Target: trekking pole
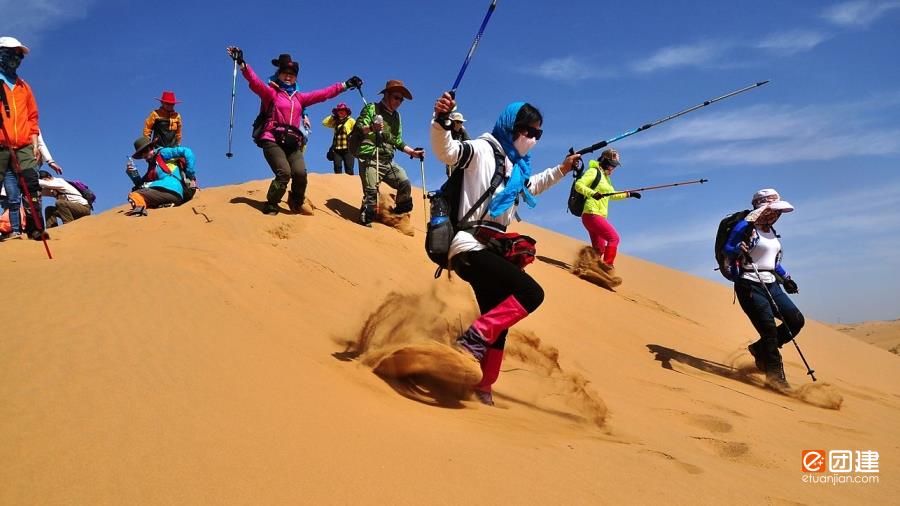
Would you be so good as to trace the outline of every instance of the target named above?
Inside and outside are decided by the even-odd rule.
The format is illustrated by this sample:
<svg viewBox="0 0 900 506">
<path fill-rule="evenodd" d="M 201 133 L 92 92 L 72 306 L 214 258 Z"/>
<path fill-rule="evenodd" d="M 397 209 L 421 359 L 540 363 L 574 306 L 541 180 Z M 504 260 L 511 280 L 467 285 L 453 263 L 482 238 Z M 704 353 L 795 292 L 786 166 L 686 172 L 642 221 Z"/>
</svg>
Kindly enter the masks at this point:
<svg viewBox="0 0 900 506">
<path fill-rule="evenodd" d="M 363 102 L 364 106 L 367 106 L 368 104 L 367 100 L 365 98 L 361 89 L 361 87 L 360 85 L 357 89 Z"/>
<path fill-rule="evenodd" d="M 420 166 L 422 178 L 423 198 L 423 214 L 425 218 L 426 222 L 426 230 L 428 227 L 429 219 L 427 210 L 428 206 L 428 199 L 427 192 L 425 168 L 424 163 L 424 155 L 420 159 Z M 416 148 L 417 151 L 422 148 Z"/>
<path fill-rule="evenodd" d="M 15 171 L 18 176 L 19 183 L 22 188 L 29 206 L 32 218 L 36 226 L 41 223 L 29 190 L 24 178 L 23 172 L 17 157 L 17 150 L 13 147 L 5 125 L 4 117 L 0 115 L 0 126 L 4 135 L 4 139 Z M 47 242 L 44 230 L 40 230 L 42 241 L 49 259 L 53 258 Z M 7 116 L 9 115 L 9 108 L 4 90 L 1 96 L 0 94 Z M 0 91 L 2 91 L 2 85 L 0 85 Z"/>
<path fill-rule="evenodd" d="M 226 158 L 233 158 L 232 147 L 232 143 L 234 120 L 236 89 L 236 81 L 238 66 L 237 60 L 234 60 L 233 73 L 233 78 L 231 94 L 230 115 L 230 119 L 228 135 L 228 150 L 226 153 Z"/>
<path fill-rule="evenodd" d="M 600 194 L 600 198 L 608 197 L 613 195 L 626 193 L 643 191 L 667 188 L 680 186 L 694 184 L 702 184 L 709 181 L 708 179 L 699 179 L 697 180 L 687 181 L 661 185 L 638 188 L 613 192 Z"/>
<path fill-rule="evenodd" d="M 492 0 L 490 5 L 478 31 L 471 45 L 458 74 L 451 88 L 448 93 L 455 99 L 455 95 L 464 74 L 475 52 L 490 18 L 496 7 L 497 0 Z M 447 128 L 450 124 L 447 114 L 442 114 L 436 119 Z"/>
<path fill-rule="evenodd" d="M 780 319 L 792 342 L 795 346 L 800 356 L 803 363 L 807 370 L 807 374 L 811 376 L 813 382 L 818 381 L 817 380 L 814 374 L 815 371 L 811 369 L 800 348 L 795 339 L 787 322 L 782 315 L 781 311 L 768 289 L 766 285 L 761 279 L 756 264 L 751 261 L 750 262 L 758 281 L 763 288 L 767 296 L 770 303 L 775 310 L 776 316 Z"/>
<path fill-rule="evenodd" d="M 766 84 L 771 80 L 765 80 L 734 91 L 713 99 L 707 100 L 699 104 L 676 113 L 643 125 L 607 140 L 604 140 L 585 148 L 575 151 L 573 147 L 569 151 L 570 154 L 579 154 L 583 155 L 600 149 L 612 143 L 653 127 L 684 115 L 717 102 Z"/>
<path fill-rule="evenodd" d="M 380 148 L 382 141 L 382 135 L 381 130 L 375 131 L 375 158 L 376 162 L 375 173 L 376 179 L 375 190 L 376 191 L 375 198 L 375 213 L 378 214 L 379 208 L 380 165 Z M 372 123 L 383 127 L 383 119 L 381 115 L 376 115 Z"/>
</svg>

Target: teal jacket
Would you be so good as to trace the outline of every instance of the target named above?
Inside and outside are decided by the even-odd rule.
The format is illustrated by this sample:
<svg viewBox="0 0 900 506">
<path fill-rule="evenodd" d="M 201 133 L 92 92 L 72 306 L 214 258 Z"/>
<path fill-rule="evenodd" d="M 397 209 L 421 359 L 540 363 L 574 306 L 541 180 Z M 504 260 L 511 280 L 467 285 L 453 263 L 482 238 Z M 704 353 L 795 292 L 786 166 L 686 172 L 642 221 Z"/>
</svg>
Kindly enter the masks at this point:
<svg viewBox="0 0 900 506">
<path fill-rule="evenodd" d="M 133 173 L 129 175 L 137 188 L 147 183 L 146 187 L 151 188 L 164 189 L 174 193 L 183 198 L 182 178 L 195 181 L 195 158 L 191 149 L 184 147 L 167 147 L 154 150 L 154 157 L 148 161 L 148 170 L 143 177 Z M 157 155 L 166 162 L 167 171 L 157 166 Z M 182 173 L 181 165 L 178 160 L 183 160 L 184 170 L 184 177 Z"/>
</svg>

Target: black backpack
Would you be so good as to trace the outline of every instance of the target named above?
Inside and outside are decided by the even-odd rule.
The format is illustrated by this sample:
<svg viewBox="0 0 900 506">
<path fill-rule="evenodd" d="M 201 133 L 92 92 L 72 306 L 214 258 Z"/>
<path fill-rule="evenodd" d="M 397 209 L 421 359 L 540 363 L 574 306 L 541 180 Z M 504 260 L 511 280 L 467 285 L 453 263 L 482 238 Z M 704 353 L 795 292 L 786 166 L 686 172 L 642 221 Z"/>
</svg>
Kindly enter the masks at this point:
<svg viewBox="0 0 900 506">
<path fill-rule="evenodd" d="M 720 221 L 717 232 L 715 243 L 715 257 L 717 265 L 717 269 L 724 278 L 730 281 L 733 281 L 731 270 L 732 265 L 726 261 L 726 256 L 724 251 L 724 247 L 733 229 L 740 221 L 744 220 L 750 212 L 749 210 L 742 210 L 726 216 Z M 747 236 L 744 240 L 749 240 L 749 235 L 753 232 L 753 227 L 747 227 Z"/>
<path fill-rule="evenodd" d="M 428 256 L 438 267 L 433 277 L 438 278 L 443 269 L 448 268 L 448 257 L 450 246 L 460 223 L 467 224 L 474 212 L 487 200 L 491 197 L 505 178 L 505 153 L 493 142 L 487 141 L 491 145 L 495 159 L 495 170 L 488 188 L 461 219 L 457 219 L 462 195 L 462 185 L 465 169 L 471 161 L 473 149 L 468 143 L 462 143 L 462 151 L 456 167 L 439 190 L 427 194 L 430 201 L 430 218 L 426 232 L 425 249 Z"/>
<path fill-rule="evenodd" d="M 584 172 L 583 168 L 572 172 L 574 178 L 571 186 L 567 204 L 569 212 L 575 216 L 578 217 L 582 216 L 585 203 L 586 197 L 577 191 L 575 186 L 577 182 L 582 176 Z M 598 167 L 596 176 L 590 186 L 591 190 L 595 190 L 601 179 L 602 173 L 602 168 Z"/>
</svg>

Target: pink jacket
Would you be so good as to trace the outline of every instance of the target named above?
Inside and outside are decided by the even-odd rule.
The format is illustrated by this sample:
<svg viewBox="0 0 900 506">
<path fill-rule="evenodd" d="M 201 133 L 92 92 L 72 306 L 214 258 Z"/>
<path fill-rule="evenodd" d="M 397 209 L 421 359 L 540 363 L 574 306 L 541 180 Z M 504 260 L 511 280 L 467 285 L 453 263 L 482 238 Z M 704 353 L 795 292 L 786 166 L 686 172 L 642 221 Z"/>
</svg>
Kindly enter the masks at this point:
<svg viewBox="0 0 900 506">
<path fill-rule="evenodd" d="M 303 130 L 301 125 L 304 108 L 310 105 L 316 104 L 335 97 L 345 90 L 344 82 L 339 82 L 325 88 L 308 92 L 295 91 L 291 96 L 273 83 L 264 83 L 255 73 L 247 63 L 241 72 L 248 82 L 250 89 L 261 98 L 263 110 L 269 110 L 274 99 L 275 105 L 272 114 L 265 126 L 260 139 L 274 141 L 273 131 L 275 122 L 287 124 Z"/>
</svg>

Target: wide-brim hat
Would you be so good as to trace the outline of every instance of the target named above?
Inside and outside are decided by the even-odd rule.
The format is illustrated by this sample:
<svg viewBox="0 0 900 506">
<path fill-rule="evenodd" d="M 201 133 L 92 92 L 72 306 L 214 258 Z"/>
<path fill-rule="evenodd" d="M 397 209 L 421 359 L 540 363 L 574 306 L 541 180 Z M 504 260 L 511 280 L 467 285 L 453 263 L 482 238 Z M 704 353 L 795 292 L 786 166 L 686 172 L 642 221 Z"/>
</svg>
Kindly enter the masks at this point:
<svg viewBox="0 0 900 506">
<path fill-rule="evenodd" d="M 790 212 L 794 210 L 794 206 L 787 201 L 781 199 L 780 194 L 774 189 L 768 188 L 757 191 L 753 196 L 751 203 L 755 209 L 765 206 L 773 210 L 784 212 Z"/>
<path fill-rule="evenodd" d="M 461 112 L 454 112 L 449 115 L 449 120 L 452 121 L 466 122 L 466 120 Z"/>
<path fill-rule="evenodd" d="M 395 91 L 399 91 L 407 100 L 412 100 L 413 98 L 411 93 L 404 85 L 403 81 L 399 80 L 388 80 L 383 90 L 379 93 L 385 96 L 387 92 Z"/>
<path fill-rule="evenodd" d="M 0 47 L 17 48 L 21 49 L 23 52 L 23 54 L 28 54 L 30 50 L 25 46 L 17 39 L 13 37 L 3 36 L 5 37 L 0 37 Z"/>
<path fill-rule="evenodd" d="M 332 113 L 335 114 L 339 111 L 342 110 L 347 111 L 348 114 L 350 114 L 351 110 L 347 104 L 343 102 L 340 102 L 336 107 L 332 109 Z"/>
<path fill-rule="evenodd" d="M 284 53 L 286 54 L 280 54 L 278 58 L 272 59 L 271 62 L 274 66 L 278 67 L 278 72 L 285 72 L 292 73 L 296 76 L 299 72 L 299 62 L 293 61 L 290 54 Z"/>
<path fill-rule="evenodd" d="M 164 91 L 161 96 L 156 99 L 162 103 L 171 104 L 178 104 L 182 102 L 177 100 L 174 91 Z"/>
<path fill-rule="evenodd" d="M 142 136 L 137 138 L 134 142 L 134 153 L 130 156 L 133 158 L 137 158 L 144 151 L 149 148 L 153 147 L 153 141 L 147 137 Z"/>
</svg>

